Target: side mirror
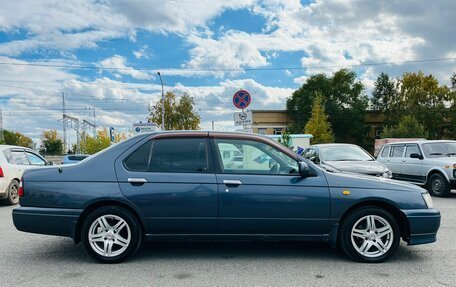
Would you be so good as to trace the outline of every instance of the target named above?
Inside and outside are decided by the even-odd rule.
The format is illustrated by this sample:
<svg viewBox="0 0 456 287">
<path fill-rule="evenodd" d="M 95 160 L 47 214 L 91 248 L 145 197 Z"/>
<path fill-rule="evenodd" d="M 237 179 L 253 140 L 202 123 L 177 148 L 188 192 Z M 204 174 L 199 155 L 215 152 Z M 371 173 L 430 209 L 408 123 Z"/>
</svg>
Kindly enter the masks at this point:
<svg viewBox="0 0 456 287">
<path fill-rule="evenodd" d="M 55 164 L 51 161 L 47 161 L 49 162 L 46 162 L 46 166 L 47 165 L 51 166 Z"/>
<path fill-rule="evenodd" d="M 308 164 L 304 162 L 300 161 L 301 162 L 298 162 L 299 173 L 301 177 L 308 177 L 310 173 L 310 168 Z"/>
<path fill-rule="evenodd" d="M 313 156 L 309 158 L 309 160 L 316 164 L 318 164 L 319 161 L 317 157 L 315 156 Z"/>
<path fill-rule="evenodd" d="M 413 158 L 422 160 L 423 158 L 423 156 L 421 154 L 417 153 L 412 153 L 411 155 L 410 153 L 410 158 Z"/>
</svg>

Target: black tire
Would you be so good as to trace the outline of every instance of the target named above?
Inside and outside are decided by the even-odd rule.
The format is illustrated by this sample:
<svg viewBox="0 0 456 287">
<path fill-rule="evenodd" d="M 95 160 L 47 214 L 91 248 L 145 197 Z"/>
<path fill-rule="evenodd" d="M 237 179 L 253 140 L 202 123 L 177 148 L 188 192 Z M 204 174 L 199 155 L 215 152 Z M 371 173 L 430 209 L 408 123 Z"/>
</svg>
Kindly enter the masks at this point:
<svg viewBox="0 0 456 287">
<path fill-rule="evenodd" d="M 12 180 L 12 181 L 8 187 L 8 192 L 6 200 L 5 200 L 7 204 L 11 205 L 15 205 L 19 203 L 19 196 L 18 191 L 19 185 L 19 181 L 15 180 Z"/>
<path fill-rule="evenodd" d="M 390 257 L 397 249 L 399 245 L 401 235 L 399 226 L 395 218 L 390 213 L 383 209 L 373 206 L 366 206 L 355 210 L 348 215 L 342 223 L 340 230 L 340 247 L 347 255 L 356 261 L 370 263 L 379 263 L 384 261 Z M 389 227 L 384 223 L 388 222 L 390 229 L 390 233 L 388 235 L 384 235 L 380 238 L 375 236 L 382 234 L 377 234 L 377 228 L 370 230 L 368 226 L 365 226 L 367 231 L 363 237 L 352 237 L 352 231 L 356 224 L 356 227 L 360 227 L 364 222 L 364 218 L 374 218 L 375 224 L 379 226 L 383 225 L 383 227 L 378 227 L 378 230 Z M 370 246 L 364 251 L 371 254 L 364 255 L 358 250 L 363 249 L 363 245 L 366 240 L 366 246 Z M 384 253 L 376 246 L 383 246 L 385 251 Z"/>
<path fill-rule="evenodd" d="M 85 251 L 94 259 L 102 263 L 118 263 L 122 262 L 134 254 L 139 248 L 142 242 L 142 232 L 139 223 L 133 214 L 124 208 L 116 206 L 105 206 L 95 210 L 87 216 L 83 223 L 81 233 L 81 238 Z M 97 231 L 97 236 L 104 238 L 99 242 L 89 242 L 89 234 L 93 234 L 92 231 Z M 113 225 L 120 222 L 119 218 L 124 221 L 126 225 L 122 227 L 119 231 L 115 232 Z M 106 220 L 108 229 L 104 229 L 98 221 L 102 216 Z M 104 252 L 109 244 L 111 247 L 111 255 L 103 254 L 99 252 Z M 129 240 L 128 244 L 124 243 L 128 238 Z M 103 245 L 104 250 L 100 250 Z M 120 244 L 126 245 L 121 246 Z M 119 254 L 114 253 L 119 252 Z"/>
<path fill-rule="evenodd" d="M 447 197 L 449 196 L 451 192 L 451 188 L 449 183 L 443 175 L 439 173 L 436 173 L 432 174 L 428 181 L 427 188 L 429 192 L 432 196 L 441 197 Z"/>
</svg>

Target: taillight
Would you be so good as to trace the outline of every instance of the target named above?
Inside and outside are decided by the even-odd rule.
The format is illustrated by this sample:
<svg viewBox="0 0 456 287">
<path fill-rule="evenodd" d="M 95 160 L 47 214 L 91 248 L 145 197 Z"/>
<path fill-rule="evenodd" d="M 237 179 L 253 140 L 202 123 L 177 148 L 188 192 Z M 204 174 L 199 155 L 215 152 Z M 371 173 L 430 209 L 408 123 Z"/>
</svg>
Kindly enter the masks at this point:
<svg viewBox="0 0 456 287">
<path fill-rule="evenodd" d="M 23 197 L 24 195 L 23 179 L 24 178 L 22 178 L 19 185 L 18 192 L 19 197 Z"/>
<path fill-rule="evenodd" d="M 2 169 L 0 166 L 0 177 L 4 177 L 4 174 Z"/>
</svg>

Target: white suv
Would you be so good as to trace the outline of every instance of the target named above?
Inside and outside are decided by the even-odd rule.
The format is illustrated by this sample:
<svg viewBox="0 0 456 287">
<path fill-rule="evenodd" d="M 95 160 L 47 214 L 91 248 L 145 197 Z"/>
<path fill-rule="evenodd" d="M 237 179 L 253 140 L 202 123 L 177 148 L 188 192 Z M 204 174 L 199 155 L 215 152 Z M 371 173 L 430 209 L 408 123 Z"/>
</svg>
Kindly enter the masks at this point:
<svg viewBox="0 0 456 287">
<path fill-rule="evenodd" d="M 29 168 L 53 164 L 47 161 L 37 153 L 31 149 L 18 146 L 0 145 L 0 200 L 4 200 L 9 204 L 13 205 L 18 203 L 19 199 L 18 191 L 21 178 L 24 170 Z"/>
<path fill-rule="evenodd" d="M 448 196 L 452 189 L 456 189 L 456 141 L 436 140 L 422 141 L 398 142 L 384 145 L 380 151 L 377 160 L 385 165 L 391 170 L 394 179 L 403 180 L 425 186 L 432 195 L 437 196 Z"/>
</svg>

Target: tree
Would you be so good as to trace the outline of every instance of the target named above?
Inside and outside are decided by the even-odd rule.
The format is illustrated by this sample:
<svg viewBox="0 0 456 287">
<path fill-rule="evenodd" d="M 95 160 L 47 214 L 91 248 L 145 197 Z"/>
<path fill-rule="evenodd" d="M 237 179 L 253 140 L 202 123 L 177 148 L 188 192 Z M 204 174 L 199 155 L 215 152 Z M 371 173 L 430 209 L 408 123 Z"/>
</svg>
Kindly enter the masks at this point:
<svg viewBox="0 0 456 287">
<path fill-rule="evenodd" d="M 41 154 L 52 155 L 61 155 L 63 151 L 63 142 L 56 130 L 49 130 L 47 131 L 43 131 L 41 139 L 42 143 L 40 150 Z"/>
<path fill-rule="evenodd" d="M 450 99 L 450 90 L 446 85 L 441 86 L 436 78 L 432 75 L 424 75 L 421 71 L 417 73 L 405 73 L 399 81 L 398 100 L 393 108 L 396 119 L 399 120 L 402 115 L 414 115 L 417 119 L 429 132 L 430 139 L 438 139 L 441 135 L 441 125 L 449 115 L 449 110 L 446 105 Z"/>
<path fill-rule="evenodd" d="M 95 137 L 87 135 L 83 133 L 81 136 L 80 145 L 80 149 L 81 153 L 88 154 L 93 154 L 98 152 L 110 146 L 111 145 L 111 141 L 108 129 L 105 128 L 97 131 L 97 135 Z M 114 142 L 118 142 L 127 139 L 127 133 L 115 133 L 115 138 Z"/>
<path fill-rule="evenodd" d="M 291 137 L 289 133 L 287 132 L 289 131 L 284 131 L 282 135 L 278 138 L 278 142 L 285 146 L 286 147 L 290 148 L 290 143 Z"/>
<path fill-rule="evenodd" d="M 331 125 L 328 120 L 328 116 L 326 115 L 325 108 L 323 102 L 323 97 L 321 94 L 317 94 L 314 98 L 314 100 L 312 105 L 312 109 L 311 116 L 305 127 L 304 133 L 313 135 L 312 144 L 326 143 L 330 143 L 334 141 L 333 131 L 332 133 Z"/>
<path fill-rule="evenodd" d="M 323 74 L 312 75 L 306 82 L 287 99 L 287 112 L 294 123 L 290 128 L 292 133 L 298 133 L 302 132 L 307 122 L 311 116 L 311 104 L 317 94 L 321 94 L 330 123 L 334 131 L 334 136 L 336 141 L 346 142 L 349 141 L 361 142 L 366 134 L 366 127 L 364 123 L 364 119 L 365 111 L 368 106 L 368 99 L 364 92 L 364 88 L 360 81 L 356 81 L 356 74 L 352 71 L 346 69 L 342 69 L 330 76 Z"/>
<path fill-rule="evenodd" d="M 195 104 L 192 98 L 188 94 L 184 93 L 182 97 L 177 102 L 175 94 L 171 92 L 167 92 L 165 96 L 165 130 L 192 130 L 199 129 L 200 120 L 200 116 L 196 113 L 194 108 Z M 156 123 L 160 126 L 162 122 L 162 98 L 153 105 L 150 105 L 149 108 L 150 116 L 149 121 Z"/>
<path fill-rule="evenodd" d="M 388 74 L 382 72 L 378 77 L 374 84 L 374 88 L 372 92 L 372 96 L 371 103 L 373 109 L 384 112 L 388 122 L 391 111 L 391 107 L 397 99 L 397 93 L 396 86 L 393 80 L 389 76 Z"/>
<path fill-rule="evenodd" d="M 428 134 L 424 125 L 420 124 L 418 120 L 414 116 L 406 115 L 399 121 L 398 125 L 390 128 L 387 125 L 384 129 L 382 133 L 382 138 L 427 138 Z"/>
<path fill-rule="evenodd" d="M 6 130 L 3 131 L 3 136 L 4 140 L 3 140 L 2 144 L 13 145 L 26 147 L 33 148 L 33 143 L 32 139 L 18 132 L 17 132 Z"/>
</svg>

